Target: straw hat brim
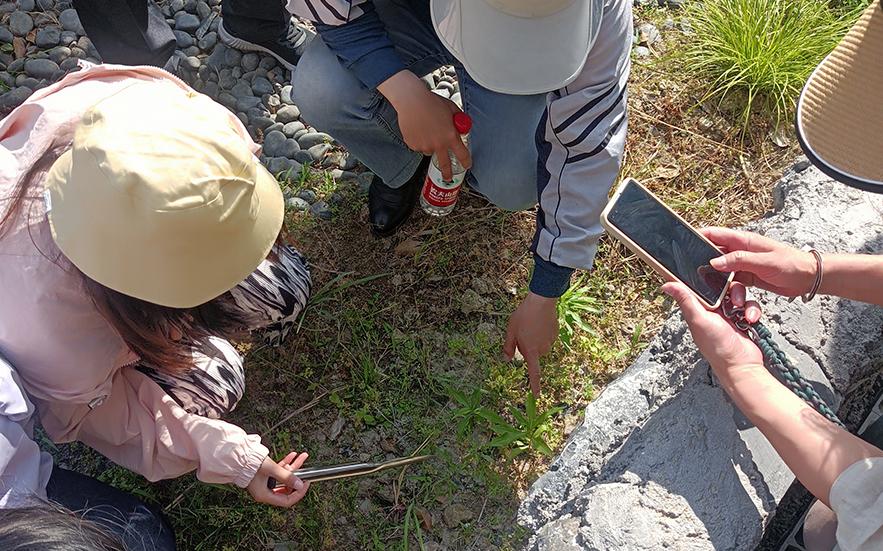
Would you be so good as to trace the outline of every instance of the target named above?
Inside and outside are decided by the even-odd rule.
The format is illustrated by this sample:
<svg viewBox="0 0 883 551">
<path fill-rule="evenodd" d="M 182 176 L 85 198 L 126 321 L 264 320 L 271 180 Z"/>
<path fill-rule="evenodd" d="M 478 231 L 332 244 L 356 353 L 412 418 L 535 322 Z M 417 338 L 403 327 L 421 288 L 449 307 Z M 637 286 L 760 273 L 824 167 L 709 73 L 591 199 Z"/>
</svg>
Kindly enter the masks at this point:
<svg viewBox="0 0 883 551">
<path fill-rule="evenodd" d="M 866 10 L 857 23 L 834 50 L 814 71 L 805 86 L 798 101 L 796 123 L 799 143 L 812 163 L 832 178 L 862 190 L 883 193 L 883 106 L 880 95 L 883 90 L 883 14 L 879 0 L 875 0 Z"/>
</svg>

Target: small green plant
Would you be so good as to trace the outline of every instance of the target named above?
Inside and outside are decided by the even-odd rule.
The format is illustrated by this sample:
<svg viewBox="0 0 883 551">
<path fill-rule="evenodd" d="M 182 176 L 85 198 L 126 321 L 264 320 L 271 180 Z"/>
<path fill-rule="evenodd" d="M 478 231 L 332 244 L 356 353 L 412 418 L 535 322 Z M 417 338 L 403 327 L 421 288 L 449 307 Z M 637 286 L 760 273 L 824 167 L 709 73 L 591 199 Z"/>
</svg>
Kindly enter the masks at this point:
<svg viewBox="0 0 883 551">
<path fill-rule="evenodd" d="M 412 529 L 420 551 L 422 551 L 426 548 L 421 527 L 421 521 L 413 503 L 408 506 L 405 514 L 403 531 L 402 548 L 403 551 L 409 551 L 410 537 Z"/>
<path fill-rule="evenodd" d="M 544 455 L 552 455 L 552 450 L 545 439 L 545 435 L 552 430 L 552 418 L 561 411 L 561 407 L 554 407 L 539 413 L 537 409 L 536 398 L 530 393 L 526 399 L 524 412 L 513 406 L 509 406 L 509 411 L 515 421 L 514 425 L 510 423 L 500 415 L 486 408 L 481 409 L 480 414 L 489 424 L 496 437 L 487 444 L 491 447 L 510 449 L 509 456 L 514 457 L 529 450 L 533 450 Z"/>
<path fill-rule="evenodd" d="M 722 97 L 734 92 L 744 95 L 744 108 L 741 115 L 743 129 L 747 129 L 752 110 L 758 107 L 768 110 L 777 124 L 789 120 L 797 97 L 807 78 L 819 62 L 831 51 L 858 16 L 857 0 L 849 2 L 847 6 L 833 8 L 826 2 L 818 0 L 708 0 L 689 4 L 686 14 L 694 32 L 693 39 L 686 55 L 689 66 L 710 81 L 708 97 Z"/>
<path fill-rule="evenodd" d="M 476 388 L 469 394 L 453 388 L 449 388 L 448 393 L 457 406 L 453 413 L 454 418 L 457 423 L 457 432 L 460 437 L 464 437 L 471 433 L 476 424 L 476 421 L 480 419 L 483 408 L 482 401 L 483 394 L 480 388 Z"/>
<path fill-rule="evenodd" d="M 597 301 L 591 294 L 591 290 L 585 283 L 585 279 L 581 277 L 560 297 L 557 303 L 557 312 L 559 323 L 559 339 L 568 349 L 572 349 L 573 339 L 578 329 L 588 334 L 596 334 L 592 328 L 586 322 L 584 318 L 586 315 L 599 314 L 601 309 Z"/>
</svg>

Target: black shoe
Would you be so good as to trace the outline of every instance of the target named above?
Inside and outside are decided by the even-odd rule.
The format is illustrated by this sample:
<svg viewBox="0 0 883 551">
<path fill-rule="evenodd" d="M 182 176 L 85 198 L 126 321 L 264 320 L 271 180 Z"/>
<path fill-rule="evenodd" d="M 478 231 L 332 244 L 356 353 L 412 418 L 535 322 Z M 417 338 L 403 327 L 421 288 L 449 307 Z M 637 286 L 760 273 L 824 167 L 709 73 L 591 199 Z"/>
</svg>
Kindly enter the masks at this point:
<svg viewBox="0 0 883 551">
<path fill-rule="evenodd" d="M 383 183 L 381 179 L 375 175 L 370 186 L 368 195 L 369 215 L 369 223 L 372 233 L 378 237 L 388 237 L 394 234 L 406 221 L 412 212 L 421 192 L 430 159 L 430 157 L 424 157 L 414 174 L 405 184 L 398 188 L 392 188 Z"/>
<path fill-rule="evenodd" d="M 285 34 L 275 38 L 254 42 L 234 36 L 225 28 L 223 19 L 219 25 L 218 30 L 220 41 L 229 46 L 242 51 L 253 51 L 266 53 L 272 55 L 284 66 L 290 70 L 294 70 L 307 45 L 315 35 L 311 32 L 298 26 L 292 18 Z"/>
</svg>

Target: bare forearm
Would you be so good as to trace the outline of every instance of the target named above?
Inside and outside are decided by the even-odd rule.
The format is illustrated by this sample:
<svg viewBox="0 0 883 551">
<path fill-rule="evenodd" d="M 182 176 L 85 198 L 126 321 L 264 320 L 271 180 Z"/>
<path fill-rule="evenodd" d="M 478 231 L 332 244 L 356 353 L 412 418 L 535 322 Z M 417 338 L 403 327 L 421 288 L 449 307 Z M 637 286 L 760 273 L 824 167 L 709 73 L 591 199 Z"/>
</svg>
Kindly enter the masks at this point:
<svg viewBox="0 0 883 551">
<path fill-rule="evenodd" d="M 883 456 L 883 451 L 869 444 L 830 422 L 776 380 L 762 365 L 750 365 L 721 370 L 720 382 L 736 405 L 762 432 L 802 484 L 819 499 L 827 504 L 831 488 L 837 478 L 844 470 L 857 461 L 870 457 Z"/>
<path fill-rule="evenodd" d="M 819 292 L 823 294 L 831 295 L 883 306 L 883 255 L 835 254 L 826 254 L 823 258 L 824 263 L 822 283 Z"/>
</svg>

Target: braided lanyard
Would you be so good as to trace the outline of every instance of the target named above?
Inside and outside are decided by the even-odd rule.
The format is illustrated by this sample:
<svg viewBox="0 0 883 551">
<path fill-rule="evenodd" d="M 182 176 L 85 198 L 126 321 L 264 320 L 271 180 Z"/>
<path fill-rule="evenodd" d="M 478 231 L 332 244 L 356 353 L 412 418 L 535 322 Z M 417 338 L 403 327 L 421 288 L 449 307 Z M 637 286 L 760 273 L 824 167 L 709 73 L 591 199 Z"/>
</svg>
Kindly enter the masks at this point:
<svg viewBox="0 0 883 551">
<path fill-rule="evenodd" d="M 766 367 L 771 370 L 776 370 L 781 376 L 786 386 L 804 401 L 829 420 L 843 428 L 843 424 L 831 408 L 804 377 L 786 354 L 779 347 L 774 340 L 771 331 L 760 322 L 750 323 L 746 320 L 744 308 L 733 308 L 728 295 L 722 304 L 721 312 L 728 319 L 740 330 L 744 332 L 758 347 L 762 353 Z"/>
</svg>

